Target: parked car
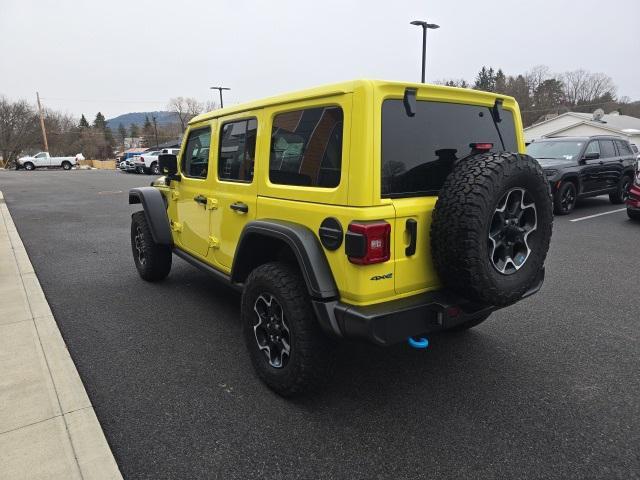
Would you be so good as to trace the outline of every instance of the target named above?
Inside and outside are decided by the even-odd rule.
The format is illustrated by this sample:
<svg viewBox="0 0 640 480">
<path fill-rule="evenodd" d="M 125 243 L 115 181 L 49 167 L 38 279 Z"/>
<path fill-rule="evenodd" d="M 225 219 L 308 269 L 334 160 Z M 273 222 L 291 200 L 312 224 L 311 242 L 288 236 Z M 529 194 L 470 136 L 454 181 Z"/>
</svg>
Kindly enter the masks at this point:
<svg viewBox="0 0 640 480">
<path fill-rule="evenodd" d="M 158 165 L 158 156 L 162 151 L 149 151 L 134 157 L 133 158 L 136 173 L 144 173 L 149 174 L 160 175 L 160 171 Z"/>
<path fill-rule="evenodd" d="M 571 212 L 579 198 L 609 194 L 610 201 L 615 204 L 623 204 L 633 181 L 636 164 L 636 159 L 628 141 L 618 136 L 600 136 L 586 137 L 560 137 L 537 140 L 528 145 L 527 153 L 538 160 L 548 179 L 553 197 L 554 211 L 557 215 L 564 215 Z"/>
<path fill-rule="evenodd" d="M 628 198 L 626 199 L 627 213 L 629 218 L 633 220 L 640 220 L 640 164 L 637 169 L 635 177 L 634 182 L 630 188 Z"/>
<path fill-rule="evenodd" d="M 335 342 L 345 338 L 360 338 L 381 346 L 403 342 L 424 349 L 430 332 L 464 330 L 482 323 L 495 310 L 517 302 L 541 289 L 553 218 L 548 186 L 541 165 L 518 148 L 524 142 L 519 109 L 514 98 L 492 93 L 413 83 L 362 80 L 317 88 L 202 114 L 190 121 L 180 156 L 161 155 L 158 162 L 164 175 L 148 186 L 129 191 L 129 203 L 143 206 L 131 219 L 131 248 L 138 273 L 145 281 L 160 281 L 170 273 L 173 253 L 243 292 L 240 310 L 242 330 L 250 359 L 259 378 L 281 395 L 290 396 L 321 385 L 329 378 L 335 360 Z M 172 300 L 177 315 L 184 300 L 177 295 Z"/>
<path fill-rule="evenodd" d="M 30 171 L 42 167 L 52 168 L 55 167 L 60 167 L 66 170 L 70 170 L 73 166 L 77 164 L 79 160 L 84 160 L 84 156 L 80 153 L 74 156 L 57 157 L 53 157 L 47 152 L 40 152 L 33 156 L 25 156 L 18 159 L 16 163 L 16 169 L 24 168 L 26 170 Z"/>
</svg>

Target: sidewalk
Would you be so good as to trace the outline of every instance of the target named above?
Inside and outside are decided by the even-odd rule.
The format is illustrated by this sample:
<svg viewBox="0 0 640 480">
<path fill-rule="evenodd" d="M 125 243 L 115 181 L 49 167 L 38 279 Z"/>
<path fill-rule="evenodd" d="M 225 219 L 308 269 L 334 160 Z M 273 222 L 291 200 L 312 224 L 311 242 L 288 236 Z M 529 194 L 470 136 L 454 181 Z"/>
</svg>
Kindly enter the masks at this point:
<svg viewBox="0 0 640 480">
<path fill-rule="evenodd" d="M 0 191 L 0 478 L 4 480 L 23 479 L 118 479 L 122 478 L 77 371 L 67 349 Z"/>
</svg>

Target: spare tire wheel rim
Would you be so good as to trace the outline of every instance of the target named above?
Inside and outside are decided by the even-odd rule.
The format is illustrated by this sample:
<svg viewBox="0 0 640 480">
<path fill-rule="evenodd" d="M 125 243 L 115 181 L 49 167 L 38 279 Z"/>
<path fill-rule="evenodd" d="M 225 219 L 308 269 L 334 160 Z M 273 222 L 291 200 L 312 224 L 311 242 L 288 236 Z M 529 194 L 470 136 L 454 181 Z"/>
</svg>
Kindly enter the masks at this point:
<svg viewBox="0 0 640 480">
<path fill-rule="evenodd" d="M 491 221 L 488 237 L 489 255 L 491 262 L 496 270 L 503 275 L 511 275 L 524 266 L 532 251 L 529 241 L 529 235 L 537 229 L 537 211 L 533 197 L 523 188 L 519 187 L 512 189 L 505 193 L 498 203 Z"/>
<path fill-rule="evenodd" d="M 287 324 L 285 320 L 284 310 L 273 295 L 264 293 L 258 296 L 254 304 L 254 311 L 257 317 L 256 322 L 253 326 L 254 336 L 259 350 L 263 352 L 270 366 L 278 369 L 282 368 L 287 364 L 291 354 L 291 335 Z"/>
</svg>

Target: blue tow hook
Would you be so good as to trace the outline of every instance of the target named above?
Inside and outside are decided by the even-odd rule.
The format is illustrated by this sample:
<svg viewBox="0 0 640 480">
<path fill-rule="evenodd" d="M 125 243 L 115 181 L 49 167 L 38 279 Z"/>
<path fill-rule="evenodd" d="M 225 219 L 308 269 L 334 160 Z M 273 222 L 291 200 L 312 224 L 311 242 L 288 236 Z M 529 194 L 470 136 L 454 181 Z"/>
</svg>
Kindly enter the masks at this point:
<svg viewBox="0 0 640 480">
<path fill-rule="evenodd" d="M 408 339 L 408 343 L 412 348 L 419 349 L 425 349 L 427 348 L 429 344 L 429 340 L 427 338 L 423 337 L 409 337 Z"/>
</svg>

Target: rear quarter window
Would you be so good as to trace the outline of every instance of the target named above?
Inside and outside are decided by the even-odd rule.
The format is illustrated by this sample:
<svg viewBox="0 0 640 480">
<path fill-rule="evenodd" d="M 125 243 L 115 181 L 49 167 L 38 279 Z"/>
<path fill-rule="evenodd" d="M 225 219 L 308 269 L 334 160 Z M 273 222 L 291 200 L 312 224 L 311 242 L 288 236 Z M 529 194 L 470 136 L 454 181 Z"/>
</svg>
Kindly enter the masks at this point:
<svg viewBox="0 0 640 480">
<path fill-rule="evenodd" d="M 382 103 L 382 133 L 381 156 L 382 176 L 381 193 L 383 197 L 400 197 L 426 195 L 437 195 L 445 180 L 456 162 L 472 154 L 471 143 L 493 143 L 493 151 L 517 151 L 517 143 L 512 111 L 500 109 L 501 122 L 495 124 L 489 107 L 439 102 L 417 101 L 415 116 L 411 117 L 407 114 L 401 99 L 388 99 Z"/>
</svg>

